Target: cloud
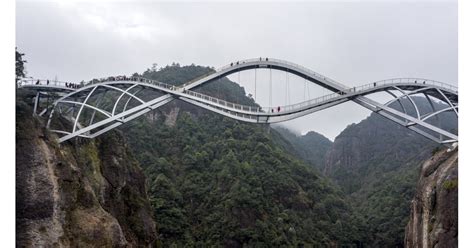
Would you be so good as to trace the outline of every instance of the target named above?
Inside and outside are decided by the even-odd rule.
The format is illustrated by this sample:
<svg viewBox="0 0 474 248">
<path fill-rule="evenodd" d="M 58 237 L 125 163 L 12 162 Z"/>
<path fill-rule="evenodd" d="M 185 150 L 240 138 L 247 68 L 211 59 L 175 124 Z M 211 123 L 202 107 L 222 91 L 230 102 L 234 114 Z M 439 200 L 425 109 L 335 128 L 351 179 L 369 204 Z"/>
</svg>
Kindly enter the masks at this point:
<svg viewBox="0 0 474 248">
<path fill-rule="evenodd" d="M 113 35 L 119 35 L 123 38 L 132 39 L 142 39 L 150 42 L 161 36 L 173 36 L 178 34 L 177 28 L 173 23 L 162 16 L 158 13 L 149 13 L 146 9 L 129 2 L 124 2 L 113 4 L 95 3 L 89 3 L 85 4 L 81 2 L 76 2 L 72 3 L 60 4 L 62 11 L 71 13 L 70 18 L 74 18 L 74 21 L 81 22 L 86 25 L 101 32 L 107 32 Z"/>
</svg>

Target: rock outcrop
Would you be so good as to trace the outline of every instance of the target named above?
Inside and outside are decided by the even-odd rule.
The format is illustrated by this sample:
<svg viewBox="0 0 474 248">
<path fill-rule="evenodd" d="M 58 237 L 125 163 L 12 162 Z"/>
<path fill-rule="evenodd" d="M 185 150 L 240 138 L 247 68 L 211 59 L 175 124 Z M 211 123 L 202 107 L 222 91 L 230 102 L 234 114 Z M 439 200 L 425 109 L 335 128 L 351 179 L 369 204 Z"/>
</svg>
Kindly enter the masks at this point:
<svg viewBox="0 0 474 248">
<path fill-rule="evenodd" d="M 20 101 L 17 105 L 16 152 L 16 247 L 145 247 L 154 245 L 157 236 L 156 227 L 145 187 L 145 177 L 136 161 L 131 155 L 121 135 L 116 132 L 111 132 L 98 139 L 77 141 L 59 145 L 52 135 L 46 130 L 40 120 L 31 117 L 30 107 Z"/>
<path fill-rule="evenodd" d="M 405 235 L 405 247 L 457 247 L 458 241 L 458 165 L 458 153 L 457 149 L 449 152 L 445 149 L 436 153 L 433 157 L 423 163 L 417 187 L 416 194 L 411 204 L 411 212 L 409 222 L 406 228 Z"/>
</svg>

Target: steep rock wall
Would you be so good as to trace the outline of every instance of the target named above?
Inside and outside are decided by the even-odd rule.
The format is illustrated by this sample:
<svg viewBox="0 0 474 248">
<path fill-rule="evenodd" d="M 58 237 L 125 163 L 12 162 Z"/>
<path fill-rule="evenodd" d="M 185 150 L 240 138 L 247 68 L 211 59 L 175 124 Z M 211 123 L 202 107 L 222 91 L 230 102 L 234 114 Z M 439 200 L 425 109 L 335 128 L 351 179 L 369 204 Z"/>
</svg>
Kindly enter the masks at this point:
<svg viewBox="0 0 474 248">
<path fill-rule="evenodd" d="M 84 140 L 59 145 L 51 134 L 44 127 L 40 120 L 32 118 L 27 105 L 19 101 L 17 105 L 16 147 L 16 242 L 18 247 L 144 247 L 154 245 L 157 234 L 152 212 L 145 188 L 145 178 L 140 168 L 129 152 L 121 135 L 113 131 L 93 141 Z"/>
<path fill-rule="evenodd" d="M 411 205 L 411 211 L 410 218 L 405 231 L 405 247 L 457 247 L 458 225 L 458 150 L 450 151 L 444 150 L 437 152 L 434 156 L 423 163 L 416 193 Z"/>
</svg>

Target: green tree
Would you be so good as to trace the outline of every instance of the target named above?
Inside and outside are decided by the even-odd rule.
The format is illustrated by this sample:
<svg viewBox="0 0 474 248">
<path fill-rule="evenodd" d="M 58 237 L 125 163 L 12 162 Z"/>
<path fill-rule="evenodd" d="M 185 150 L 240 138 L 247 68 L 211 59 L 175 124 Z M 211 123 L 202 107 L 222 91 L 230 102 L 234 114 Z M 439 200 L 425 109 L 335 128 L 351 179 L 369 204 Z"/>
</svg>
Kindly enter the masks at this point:
<svg viewBox="0 0 474 248">
<path fill-rule="evenodd" d="M 16 59 L 15 66 L 16 64 L 16 84 L 19 80 L 19 79 L 26 76 L 25 64 L 27 61 L 23 59 L 23 57 L 25 54 L 18 51 L 17 48 L 18 47 L 15 47 Z"/>
</svg>

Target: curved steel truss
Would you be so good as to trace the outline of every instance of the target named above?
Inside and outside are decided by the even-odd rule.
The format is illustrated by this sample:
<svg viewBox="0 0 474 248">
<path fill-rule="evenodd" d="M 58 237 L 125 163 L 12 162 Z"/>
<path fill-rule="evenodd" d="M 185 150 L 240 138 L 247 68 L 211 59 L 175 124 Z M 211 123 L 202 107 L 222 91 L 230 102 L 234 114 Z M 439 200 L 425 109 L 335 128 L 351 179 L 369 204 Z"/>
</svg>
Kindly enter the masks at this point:
<svg viewBox="0 0 474 248">
<path fill-rule="evenodd" d="M 261 58 L 236 62 L 223 67 L 210 74 L 187 83 L 179 87 L 139 77 L 129 77 L 111 78 L 75 89 L 59 83 L 45 85 L 42 80 L 22 81 L 19 86 L 37 89 L 44 92 L 55 90 L 67 93 L 55 101 L 49 114 L 47 127 L 61 136 L 59 140 L 61 142 L 77 137 L 93 138 L 138 117 L 171 101 L 175 98 L 237 120 L 253 123 L 272 123 L 290 120 L 322 110 L 348 101 L 352 101 L 430 139 L 439 143 L 456 143 L 458 139 L 456 131 L 443 129 L 439 117 L 441 113 L 452 112 L 457 118 L 458 112 L 458 92 L 457 87 L 432 80 L 413 78 L 393 79 L 380 81 L 361 86 L 350 88 L 308 69 L 290 62 L 274 59 Z M 272 107 L 266 108 L 236 104 L 190 90 L 234 73 L 262 68 L 280 70 L 296 75 L 333 92 L 333 93 L 296 104 L 281 107 L 279 111 Z M 367 97 L 380 92 L 387 92 L 393 99 L 384 104 Z M 422 112 L 418 102 L 413 100 L 414 96 L 422 96 L 431 105 L 431 110 Z"/>
</svg>

